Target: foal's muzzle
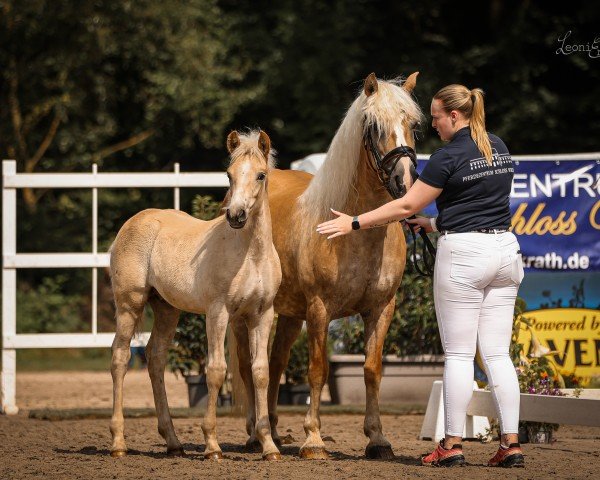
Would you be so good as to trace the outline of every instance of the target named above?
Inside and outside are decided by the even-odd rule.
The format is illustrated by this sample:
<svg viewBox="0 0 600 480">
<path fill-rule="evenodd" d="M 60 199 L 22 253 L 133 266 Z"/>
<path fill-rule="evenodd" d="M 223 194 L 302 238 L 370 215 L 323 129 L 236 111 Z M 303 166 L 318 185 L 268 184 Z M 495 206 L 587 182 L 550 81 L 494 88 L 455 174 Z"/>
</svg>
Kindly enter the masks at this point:
<svg viewBox="0 0 600 480">
<path fill-rule="evenodd" d="M 229 208 L 226 212 L 226 218 L 230 226 L 235 229 L 240 229 L 246 224 L 247 220 L 247 213 L 245 209 L 241 209 L 234 214 L 232 212 Z"/>
</svg>

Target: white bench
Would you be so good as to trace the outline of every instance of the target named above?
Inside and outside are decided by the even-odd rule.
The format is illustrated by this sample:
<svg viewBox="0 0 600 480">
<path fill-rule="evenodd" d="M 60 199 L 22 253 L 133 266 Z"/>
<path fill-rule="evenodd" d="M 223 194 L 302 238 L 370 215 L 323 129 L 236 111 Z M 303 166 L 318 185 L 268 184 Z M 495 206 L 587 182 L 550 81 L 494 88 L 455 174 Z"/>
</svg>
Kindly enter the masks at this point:
<svg viewBox="0 0 600 480">
<path fill-rule="evenodd" d="M 596 389 L 582 391 L 580 398 L 576 398 L 572 396 L 555 396 L 528 394 L 521 394 L 520 403 L 520 420 L 530 421 L 589 426 L 600 426 L 600 390 Z M 493 418 L 497 416 L 491 392 L 477 388 L 475 381 L 473 397 L 469 405 L 463 438 L 477 438 L 478 434 L 485 435 L 486 430 L 489 426 L 488 418 Z M 434 381 L 419 439 L 431 439 L 437 442 L 444 437 L 443 381 Z M 572 395 L 575 390 L 569 389 L 564 389 L 563 394 Z"/>
</svg>

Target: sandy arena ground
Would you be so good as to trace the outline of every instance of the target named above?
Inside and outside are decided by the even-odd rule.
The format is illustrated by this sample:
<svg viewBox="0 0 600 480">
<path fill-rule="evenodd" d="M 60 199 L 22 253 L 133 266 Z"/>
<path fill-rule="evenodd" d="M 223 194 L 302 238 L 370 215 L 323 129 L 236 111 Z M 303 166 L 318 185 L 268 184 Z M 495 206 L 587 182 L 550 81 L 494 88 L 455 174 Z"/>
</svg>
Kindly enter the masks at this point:
<svg viewBox="0 0 600 480">
<path fill-rule="evenodd" d="M 109 456 L 110 438 L 108 419 L 51 421 L 28 419 L 26 410 L 40 408 L 104 408 L 110 405 L 110 375 L 85 373 L 27 373 L 18 375 L 18 402 L 23 411 L 17 416 L 0 416 L 0 479 L 38 478 L 75 479 L 105 478 L 112 479 L 195 479 L 219 477 L 226 478 L 285 478 L 294 479 L 347 478 L 448 478 L 449 471 L 419 466 L 419 456 L 432 448 L 433 443 L 416 440 L 423 416 L 382 416 L 384 431 L 391 442 L 397 457 L 392 461 L 367 461 L 363 456 L 366 440 L 362 433 L 362 415 L 323 415 L 322 432 L 332 456 L 329 461 L 310 461 L 299 459 L 297 455 L 304 438 L 301 415 L 281 415 L 279 433 L 293 437 L 293 443 L 282 447 L 283 460 L 272 463 L 263 462 L 258 453 L 246 453 L 241 446 L 245 441 L 244 422 L 241 418 L 223 417 L 218 420 L 219 439 L 226 458 L 220 464 L 202 459 L 203 441 L 199 418 L 174 419 L 175 427 L 187 453 L 184 458 L 170 458 L 165 455 L 164 441 L 156 432 L 156 418 L 126 419 L 126 434 L 130 455 L 118 460 Z M 495 450 L 495 445 L 466 441 L 464 448 L 469 466 L 451 472 L 463 478 L 492 479 L 597 478 L 600 467 L 600 428 L 564 426 L 556 434 L 557 441 L 551 445 L 525 445 L 526 468 L 517 470 L 494 469 L 483 466 Z M 131 409 L 152 406 L 149 383 L 144 372 L 130 372 L 125 393 L 126 403 Z M 186 406 L 185 385 L 168 374 L 166 378 L 172 406 Z"/>
</svg>

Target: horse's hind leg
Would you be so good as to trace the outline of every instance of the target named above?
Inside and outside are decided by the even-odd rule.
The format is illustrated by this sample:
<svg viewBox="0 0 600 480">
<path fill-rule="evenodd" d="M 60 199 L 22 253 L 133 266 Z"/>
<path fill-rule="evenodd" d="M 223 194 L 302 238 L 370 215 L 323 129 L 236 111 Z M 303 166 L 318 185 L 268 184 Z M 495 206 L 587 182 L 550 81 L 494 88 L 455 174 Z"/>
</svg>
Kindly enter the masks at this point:
<svg viewBox="0 0 600 480">
<path fill-rule="evenodd" d="M 151 335 L 146 351 L 146 355 L 148 359 L 148 369 L 152 385 L 155 405 L 158 421 L 158 432 L 167 441 L 167 453 L 171 455 L 184 455 L 183 448 L 176 435 L 169 410 L 164 380 L 164 373 L 167 354 L 172 342 L 178 322 L 180 311 L 166 302 L 156 294 L 150 296 L 149 302 L 152 307 L 155 316 Z"/>
<path fill-rule="evenodd" d="M 113 381 L 113 413 L 110 425 L 112 437 L 111 456 L 118 457 L 126 455 L 127 451 L 124 435 L 123 394 L 123 384 L 130 356 L 130 343 L 137 325 L 141 319 L 146 298 L 145 292 L 132 292 L 122 298 L 116 298 L 117 318 L 116 334 L 112 346 L 111 374 Z"/>
<path fill-rule="evenodd" d="M 394 313 L 395 303 L 395 297 L 383 308 L 373 310 L 363 316 L 365 327 L 365 351 L 366 357 L 364 367 L 364 373 L 366 389 L 366 412 L 364 424 L 364 434 L 369 437 L 369 442 L 366 448 L 365 454 L 367 458 L 376 459 L 393 459 L 394 455 L 390 443 L 383 435 L 379 409 L 379 394 L 382 371 L 382 356 L 384 340 Z"/>
<path fill-rule="evenodd" d="M 279 314 L 269 362 L 269 380 L 268 397 L 269 417 L 271 429 L 271 434 L 276 444 L 280 444 L 280 440 L 277 431 L 278 416 L 277 413 L 277 407 L 279 387 L 281 376 L 286 367 L 289 360 L 290 350 L 301 329 L 304 321 L 281 315 Z"/>
<path fill-rule="evenodd" d="M 205 446 L 204 457 L 207 459 L 220 460 L 222 457 L 222 452 L 217 440 L 216 429 L 216 409 L 218 393 L 224 381 L 227 367 L 225 357 L 224 344 L 229 316 L 226 307 L 222 306 L 218 309 L 211 309 L 207 314 L 206 323 L 208 342 L 207 381 L 208 391 L 208 395 L 207 408 L 203 422 L 202 427 L 205 439 Z"/>
</svg>

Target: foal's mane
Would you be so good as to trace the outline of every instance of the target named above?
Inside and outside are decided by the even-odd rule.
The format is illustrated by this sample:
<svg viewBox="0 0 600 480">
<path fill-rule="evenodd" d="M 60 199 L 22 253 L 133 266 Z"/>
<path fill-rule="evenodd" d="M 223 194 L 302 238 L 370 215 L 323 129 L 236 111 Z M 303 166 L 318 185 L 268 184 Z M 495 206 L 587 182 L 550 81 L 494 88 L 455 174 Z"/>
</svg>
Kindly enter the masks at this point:
<svg viewBox="0 0 600 480">
<path fill-rule="evenodd" d="M 241 157 L 248 155 L 265 159 L 269 169 L 275 168 L 276 163 L 275 158 L 277 152 L 271 147 L 269 151 L 268 158 L 265 158 L 258 145 L 260 130 L 256 129 L 257 130 L 251 130 L 244 132 L 238 132 L 239 142 L 240 142 L 237 148 L 231 153 L 229 166 Z"/>
<path fill-rule="evenodd" d="M 406 120 L 410 123 L 415 123 L 421 120 L 423 115 L 418 105 L 409 93 L 401 87 L 402 79 L 388 81 L 378 80 L 378 91 L 369 96 L 362 91 L 352 104 L 336 133 L 329 147 L 323 164 L 299 200 L 302 219 L 311 226 L 330 217 L 330 208 L 343 211 L 347 203 L 350 192 L 356 189 L 357 171 L 365 129 L 376 124 L 381 135 L 389 136 L 394 129 Z"/>
</svg>

